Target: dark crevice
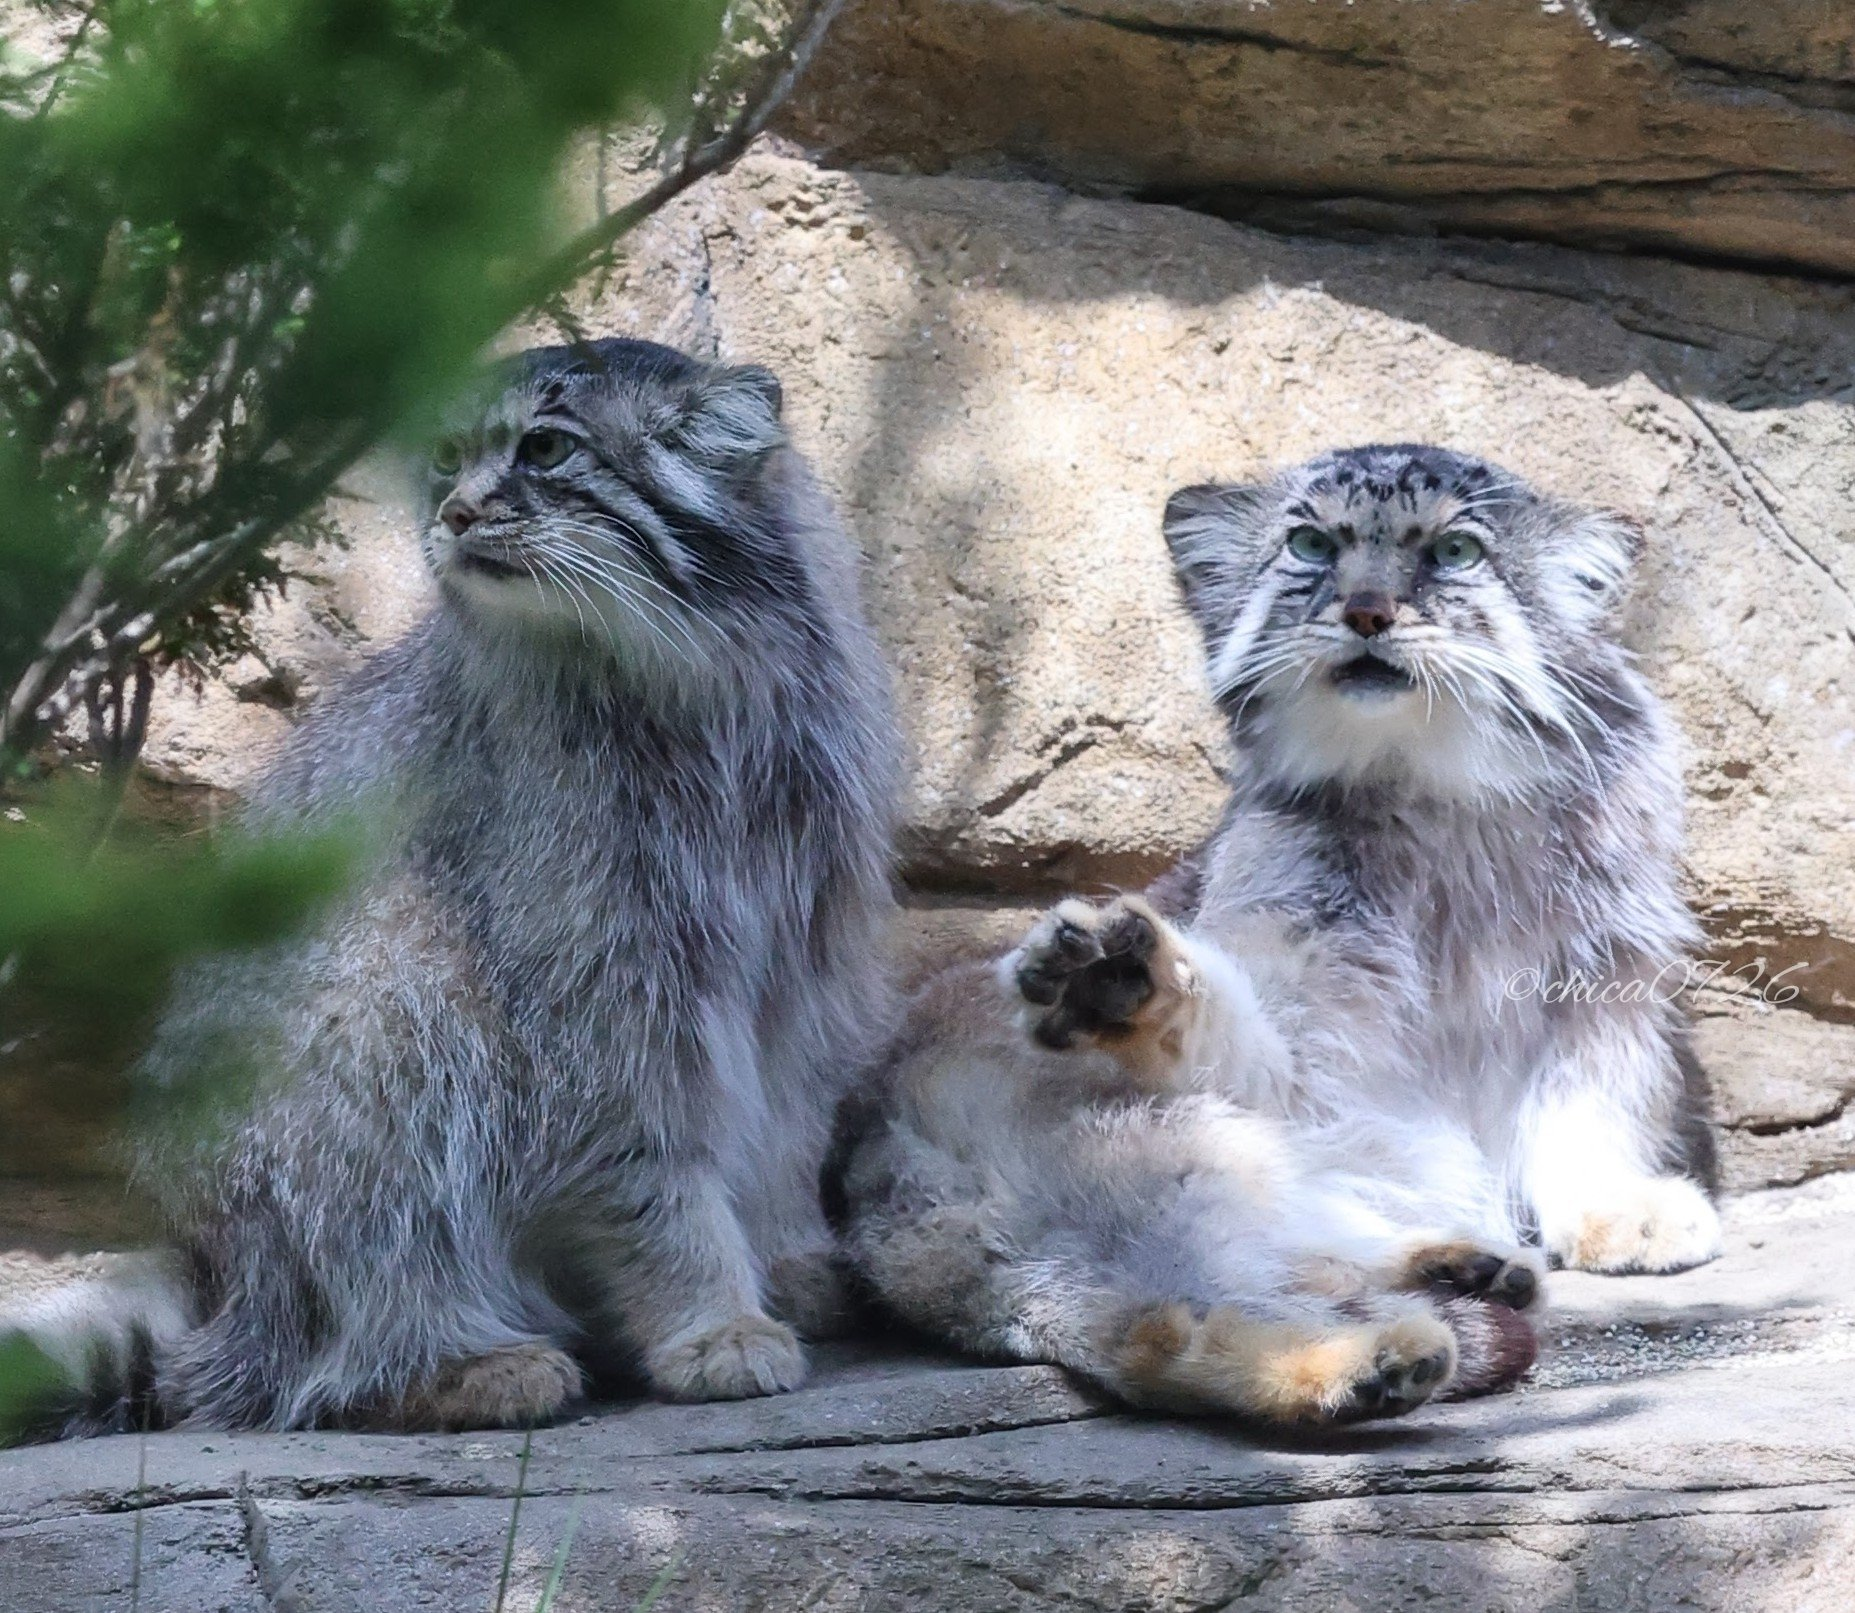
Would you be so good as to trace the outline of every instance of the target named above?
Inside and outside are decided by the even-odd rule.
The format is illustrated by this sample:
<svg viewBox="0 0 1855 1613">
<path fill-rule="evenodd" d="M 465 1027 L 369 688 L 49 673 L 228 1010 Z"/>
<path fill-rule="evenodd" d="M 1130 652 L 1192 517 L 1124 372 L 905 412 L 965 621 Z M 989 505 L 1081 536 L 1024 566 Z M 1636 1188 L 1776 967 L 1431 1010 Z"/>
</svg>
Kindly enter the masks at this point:
<svg viewBox="0 0 1855 1613">
<path fill-rule="evenodd" d="M 1243 45 L 1274 53 L 1298 55 L 1339 66 L 1377 70 L 1406 68 L 1399 58 L 1371 55 L 1336 47 L 1319 46 L 1258 30 L 1225 25 L 1166 23 L 1149 19 L 1098 12 L 1079 6 L 1057 3 L 1047 8 L 1071 20 L 1101 25 L 1118 31 L 1187 44 Z"/>
<path fill-rule="evenodd" d="M 517 1492 L 513 1483 L 442 1480 L 407 1474 L 260 1479 L 254 1485 L 246 1473 L 230 1488 L 209 1484 L 75 1497 L 76 1510 L 59 1516 L 117 1515 L 231 1500 L 247 1511 L 248 1531 L 258 1500 L 316 1501 L 346 1497 L 382 1495 L 407 1499 L 468 1499 L 513 1500 Z M 937 1444 L 988 1435 L 1107 1419 L 1117 1413 L 1107 1404 L 1049 1416 L 982 1418 L 956 1428 L 930 1431 L 910 1430 L 859 1435 L 778 1438 L 721 1445 L 700 1445 L 617 1458 L 618 1463 L 663 1463 L 703 1457 L 774 1455 L 809 1451 Z M 570 1487 L 550 1488 L 531 1479 L 521 1489 L 526 1497 L 605 1492 L 578 1481 Z M 53 1520 L 32 1516 L 0 1520 L 0 1528 Z"/>
<path fill-rule="evenodd" d="M 1747 89 L 1764 92 L 1806 111 L 1855 112 L 1855 80 L 1835 78 L 1736 61 L 1673 43 L 1661 37 L 1657 24 L 1667 20 L 1664 0 L 1600 0 L 1591 7 L 1593 19 L 1613 43 L 1629 45 L 1651 53 L 1679 76 L 1695 80 L 1709 88 Z"/>
<path fill-rule="evenodd" d="M 978 804 L 974 810 L 980 818 L 997 817 L 1045 783 L 1065 765 L 1100 743 L 1100 735 L 1088 734 L 1066 743 L 1044 764 L 991 798 Z"/>
<path fill-rule="evenodd" d="M 1805 1119 L 1793 1120 L 1765 1119 L 1744 1121 L 1729 1128 L 1743 1134 L 1760 1137 L 1771 1137 L 1807 1133 L 1832 1126 L 1842 1121 L 1848 1113 L 1852 1095 L 1844 1094 L 1827 1113 Z"/>
<path fill-rule="evenodd" d="M 992 1510 L 1167 1514 L 1230 1513 L 1354 1502 L 1458 1497 L 1491 1501 L 1552 1496 L 1573 1502 L 1588 1497 L 1595 1510 L 1579 1523 L 1630 1523 L 1718 1515 L 1721 1507 L 1680 1507 L 1677 1498 L 1741 1498 L 1749 1504 L 1731 1510 L 1749 1515 L 1855 1506 L 1855 1491 L 1835 1481 L 1785 1480 L 1696 1484 L 1671 1490 L 1584 1489 L 1572 1484 L 1545 1485 L 1516 1474 L 1501 1481 L 1494 1459 L 1405 1476 L 1382 1475 L 1384 1482 L 1305 1493 L 1266 1492 L 1196 1498 L 1163 1495 L 1142 1500 L 1089 1489 L 1064 1495 L 999 1495 L 948 1485 L 902 1489 L 809 1487 L 778 1479 L 624 1486 L 626 1496 L 660 1505 L 684 1499 L 754 1496 L 787 1503 L 940 1506 Z M 362 1479 L 323 1483 L 278 1481 L 252 1488 L 241 1478 L 237 1485 L 108 1506 L 22 1519 L 7 1527 L 40 1527 L 109 1513 L 164 1510 L 230 1502 L 240 1511 L 245 1548 L 267 1603 L 277 1613 L 296 1613 L 295 1573 L 277 1562 L 260 1501 L 313 1504 L 350 1500 L 510 1502 L 518 1493 L 512 1484 L 472 1486 L 403 1479 Z M 620 1486 L 576 1483 L 571 1486 L 523 1485 L 523 1498 L 566 1500 L 616 1494 Z M 1433 1526 L 1438 1529 L 1512 1528 L 1533 1525 L 1559 1527 L 1562 1519 L 1518 1519 Z M 1639 1495 L 1656 1498 L 1660 1508 L 1650 1512 L 1596 1510 Z M 1372 1533 L 1410 1539 L 1412 1530 L 1390 1523 Z M 1759 1497 L 1795 1496 L 1789 1504 L 1757 1506 Z"/>
<path fill-rule="evenodd" d="M 1265 1508 L 1303 1507 L 1334 1502 L 1377 1501 L 1453 1496 L 1491 1500 L 1548 1495 L 1569 1499 L 1583 1495 L 1616 1496 L 1617 1490 L 1583 1491 L 1573 1486 L 1547 1488 L 1524 1480 L 1484 1484 L 1437 1482 L 1415 1475 L 1407 1482 L 1307 1494 L 1260 1494 L 1201 1498 L 1159 1497 L 1147 1501 L 1087 1490 L 1063 1496 L 1015 1496 L 981 1495 L 952 1486 L 889 1492 L 871 1487 L 857 1490 L 811 1489 L 778 1482 L 732 1485 L 720 1481 L 703 1485 L 694 1493 L 710 1496 L 757 1495 L 781 1501 L 826 1504 L 920 1505 L 1028 1511 L 1072 1510 L 1111 1513 L 1183 1514 L 1244 1512 Z M 1702 1485 L 1655 1493 L 1661 1496 L 1753 1496 L 1817 1488 L 1791 1479 L 1784 1482 Z M 1813 1501 L 1811 1511 L 1855 1501 L 1842 1487 L 1829 1482 L 1821 1488 L 1837 1492 L 1835 1500 Z M 1670 1509 L 1669 1517 L 1706 1516 L 1716 1509 Z M 1634 1517 L 1608 1518 L 1599 1515 L 1588 1522 L 1632 1522 Z M 1403 1538 L 1407 1532 L 1393 1527 L 1384 1532 Z M 1558 1525 L 1559 1520 L 1538 1519 L 1537 1523 Z"/>
<path fill-rule="evenodd" d="M 1831 80 L 1745 67 L 1703 56 L 1670 52 L 1671 59 L 1688 83 L 1719 89 L 1751 91 L 1774 98 L 1803 113 L 1825 113 L 1845 117 L 1855 116 L 1855 86 Z"/>
<path fill-rule="evenodd" d="M 1524 233 L 1503 222 L 1481 223 L 1452 214 L 1451 204 L 1571 199 L 1651 186 L 1606 182 L 1585 188 L 1497 190 L 1418 194 L 1402 191 L 1339 191 L 1156 185 L 1129 189 L 1125 199 L 1200 213 L 1288 240 L 1316 238 L 1363 246 L 1415 238 L 1446 243 L 1453 239 L 1519 246 L 1546 246 L 1712 270 L 1784 277 L 1798 282 L 1845 287 L 1855 282 L 1855 273 L 1830 263 L 1813 263 L 1775 254 L 1739 253 L 1684 244 L 1655 229 L 1576 223 Z M 1653 188 L 1676 188 L 1690 183 L 1671 180 Z"/>
<path fill-rule="evenodd" d="M 236 1494 L 241 1520 L 243 1546 L 266 1607 L 274 1613 L 302 1613 L 302 1604 L 293 1587 L 296 1576 L 279 1571 L 270 1551 L 268 1524 L 249 1489 L 245 1476 L 241 1474 Z"/>
<path fill-rule="evenodd" d="M 1097 1421 L 1116 1415 L 1113 1407 L 1106 1405 L 1041 1416 L 982 1418 L 955 1427 L 933 1430 L 875 1431 L 859 1434 L 778 1437 L 727 1445 L 690 1444 L 672 1452 L 655 1453 L 654 1460 L 672 1460 L 698 1456 L 770 1454 L 806 1451 L 940 1443 L 987 1435 Z"/>
</svg>

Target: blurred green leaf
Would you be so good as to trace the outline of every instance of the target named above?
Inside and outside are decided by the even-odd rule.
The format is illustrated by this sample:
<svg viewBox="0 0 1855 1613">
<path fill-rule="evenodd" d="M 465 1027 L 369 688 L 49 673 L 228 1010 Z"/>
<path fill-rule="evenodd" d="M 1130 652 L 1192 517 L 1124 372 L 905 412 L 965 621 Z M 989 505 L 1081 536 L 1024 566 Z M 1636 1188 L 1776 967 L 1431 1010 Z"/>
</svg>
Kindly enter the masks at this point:
<svg viewBox="0 0 1855 1613">
<path fill-rule="evenodd" d="M 526 309 L 569 231 L 557 204 L 559 167 L 574 135 L 685 94 L 719 36 L 720 0 L 221 0 L 207 7 L 162 0 L 109 0 L 56 90 L 41 72 L 0 82 L 0 283 L 0 647 L 0 746 L 19 754 L 45 736 L 49 701 L 70 677 L 104 677 L 135 658 L 208 662 L 240 647 L 212 629 L 275 585 L 265 554 L 291 525 L 309 516 L 359 454 L 385 437 L 424 430 L 498 330 Z"/>
<path fill-rule="evenodd" d="M 70 1398 L 71 1387 L 58 1364 L 23 1333 L 0 1333 L 0 1449 L 39 1432 L 51 1408 Z"/>
<path fill-rule="evenodd" d="M 353 824 L 331 824 L 314 834 L 256 841 L 233 835 L 183 838 L 130 825 L 97 846 L 95 785 L 70 779 L 38 798 L 20 820 L 0 825 L 0 959 L 9 960 L 10 981 L 0 989 L 0 1024 L 4 1024 L 9 996 L 28 995 L 42 1012 L 99 1053 L 135 1038 L 177 966 L 206 952 L 264 945 L 293 933 L 342 888 L 362 840 Z"/>
</svg>

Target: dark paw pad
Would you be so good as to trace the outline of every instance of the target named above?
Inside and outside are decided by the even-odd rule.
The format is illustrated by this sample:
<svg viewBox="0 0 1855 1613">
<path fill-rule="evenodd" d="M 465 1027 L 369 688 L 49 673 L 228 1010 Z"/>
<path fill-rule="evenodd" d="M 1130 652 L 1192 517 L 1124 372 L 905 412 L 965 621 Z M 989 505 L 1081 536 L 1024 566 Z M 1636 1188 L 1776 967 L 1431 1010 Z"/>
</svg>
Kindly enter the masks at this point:
<svg viewBox="0 0 1855 1613">
<path fill-rule="evenodd" d="M 1382 1351 L 1375 1360 L 1372 1372 L 1353 1385 L 1347 1401 L 1335 1413 L 1336 1420 L 1348 1422 L 1399 1416 L 1428 1400 L 1450 1371 L 1450 1352 L 1440 1350 L 1412 1357 L 1395 1351 Z"/>
<path fill-rule="evenodd" d="M 1513 1310 L 1529 1309 L 1539 1297 L 1539 1281 L 1534 1271 L 1524 1265 L 1511 1264 L 1504 1266 L 1482 1297 Z"/>
<path fill-rule="evenodd" d="M 1067 919 L 1059 919 L 1049 938 L 1028 951 L 1016 974 L 1019 990 L 1030 1003 L 1051 1009 L 1036 1024 L 1033 1034 L 1044 1046 L 1060 1049 L 1072 1046 L 1078 1035 L 1103 1035 L 1125 1028 L 1155 993 L 1150 963 L 1159 946 L 1159 932 L 1147 915 L 1123 906 L 1110 909 L 1093 931 Z"/>
<path fill-rule="evenodd" d="M 1423 1263 L 1418 1270 L 1422 1280 L 1443 1293 L 1474 1298 L 1522 1311 L 1533 1305 L 1539 1296 L 1539 1281 L 1534 1271 L 1525 1263 L 1509 1260 L 1505 1255 L 1492 1250 L 1465 1248 L 1440 1251 L 1435 1258 Z"/>
<path fill-rule="evenodd" d="M 1016 975 L 1017 988 L 1027 1001 L 1039 1006 L 1047 1006 L 1057 1002 L 1077 970 L 1103 956 L 1103 949 L 1096 933 L 1068 920 L 1059 920 L 1048 939 L 1028 949 Z"/>
</svg>

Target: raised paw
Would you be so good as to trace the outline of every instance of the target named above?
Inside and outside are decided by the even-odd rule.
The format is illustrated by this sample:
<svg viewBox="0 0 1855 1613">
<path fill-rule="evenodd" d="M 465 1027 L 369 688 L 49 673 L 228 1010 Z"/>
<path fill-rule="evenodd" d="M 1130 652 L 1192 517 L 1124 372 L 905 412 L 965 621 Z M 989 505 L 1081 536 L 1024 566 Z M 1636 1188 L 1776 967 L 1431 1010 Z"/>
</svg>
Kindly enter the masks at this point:
<svg viewBox="0 0 1855 1613">
<path fill-rule="evenodd" d="M 1412 1251 L 1405 1261 L 1402 1287 L 1478 1299 L 1521 1312 L 1536 1305 L 1542 1290 L 1542 1263 L 1538 1256 L 1524 1250 L 1495 1248 L 1472 1240 L 1459 1240 L 1423 1245 Z"/>
<path fill-rule="evenodd" d="M 444 1362 L 427 1382 L 408 1394 L 396 1412 L 368 1419 L 371 1426 L 389 1426 L 400 1430 L 453 1432 L 472 1429 L 533 1427 L 554 1419 L 582 1390 L 582 1374 L 577 1364 L 565 1352 L 541 1342 L 496 1349 L 482 1355 Z"/>
<path fill-rule="evenodd" d="M 800 1342 L 788 1326 L 765 1315 L 745 1314 L 706 1330 L 674 1338 L 649 1354 L 647 1368 L 653 1387 L 667 1398 L 691 1401 L 737 1399 L 786 1392 L 801 1386 L 806 1376 L 806 1361 Z"/>
<path fill-rule="evenodd" d="M 1144 901 L 1129 896 L 1099 907 L 1080 900 L 1069 899 L 1047 913 L 1006 963 L 1012 984 L 1028 1007 L 1026 1019 L 1032 1038 L 1045 1047 L 1062 1051 L 1083 1044 L 1100 1044 L 1131 1062 L 1150 1066 L 1157 1055 L 1177 1055 L 1183 1039 L 1182 1011 L 1196 990 L 1194 973 L 1174 931 Z"/>
<path fill-rule="evenodd" d="M 1544 1229 L 1548 1253 L 1566 1267 L 1602 1273 L 1664 1273 L 1686 1269 L 1713 1259 L 1721 1252 L 1722 1234 L 1717 1212 L 1698 1186 L 1685 1178 L 1663 1177 L 1630 1181 L 1559 1225 L 1548 1224 Z"/>
<path fill-rule="evenodd" d="M 1015 982 L 1026 1003 L 1048 1011 L 1033 1019 L 1033 1034 L 1048 1047 L 1067 1048 L 1082 1034 L 1098 1034 L 1128 1025 L 1155 993 L 1150 964 L 1158 945 L 1157 921 L 1124 901 L 1100 908 L 1074 898 L 1061 903 L 1040 921 L 1015 958 Z"/>
</svg>

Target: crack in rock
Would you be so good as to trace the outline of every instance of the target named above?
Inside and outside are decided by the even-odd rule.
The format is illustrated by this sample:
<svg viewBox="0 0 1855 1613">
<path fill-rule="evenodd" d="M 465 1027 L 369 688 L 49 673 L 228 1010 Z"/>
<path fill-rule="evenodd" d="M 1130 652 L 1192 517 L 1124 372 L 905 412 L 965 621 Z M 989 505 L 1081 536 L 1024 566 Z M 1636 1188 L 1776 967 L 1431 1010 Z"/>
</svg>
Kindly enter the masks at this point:
<svg viewBox="0 0 1855 1613">
<path fill-rule="evenodd" d="M 1403 68 L 1406 64 L 1395 57 L 1375 56 L 1340 48 L 1315 45 L 1259 30 L 1226 25 L 1171 23 L 1092 10 L 1072 4 L 1056 3 L 1045 7 L 1070 20 L 1091 23 L 1131 34 L 1188 44 L 1235 45 L 1252 47 L 1271 54 L 1280 53 L 1302 56 L 1339 66 L 1379 70 Z"/>
<path fill-rule="evenodd" d="M 299 1570 L 280 1571 L 271 1551 L 267 1521 L 250 1491 L 245 1474 L 241 1475 L 235 1492 L 241 1521 L 243 1545 L 265 1605 L 275 1613 L 306 1613 L 305 1605 L 295 1589 L 302 1575 Z"/>
</svg>

